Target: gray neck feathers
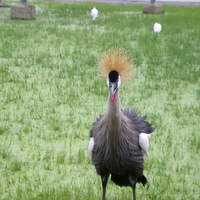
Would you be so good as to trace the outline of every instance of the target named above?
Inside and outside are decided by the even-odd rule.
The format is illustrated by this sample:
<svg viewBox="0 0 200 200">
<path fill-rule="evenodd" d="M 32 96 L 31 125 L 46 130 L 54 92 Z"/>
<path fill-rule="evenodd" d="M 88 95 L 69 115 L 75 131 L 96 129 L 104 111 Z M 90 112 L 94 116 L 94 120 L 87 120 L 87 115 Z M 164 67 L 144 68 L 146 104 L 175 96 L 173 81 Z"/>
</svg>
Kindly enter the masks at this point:
<svg viewBox="0 0 200 200">
<path fill-rule="evenodd" d="M 116 94 L 116 98 L 115 102 L 111 102 L 110 97 L 109 95 L 108 100 L 108 105 L 107 110 L 105 114 L 105 116 L 108 120 L 109 122 L 109 119 L 114 120 L 120 121 L 122 113 L 121 110 L 120 106 L 119 93 L 119 89 Z"/>
<path fill-rule="evenodd" d="M 119 89 L 116 94 L 116 98 L 115 102 L 111 102 L 110 97 L 108 100 L 108 106 L 107 111 L 104 116 L 105 122 L 105 124 L 104 124 L 107 130 L 106 133 L 108 138 L 109 137 L 112 141 L 112 143 L 119 142 L 120 138 L 121 140 L 122 128 L 122 116 L 123 118 L 122 112 L 120 106 L 119 93 Z"/>
<path fill-rule="evenodd" d="M 123 114 L 120 107 L 119 96 L 118 91 L 115 102 L 111 102 L 109 97 L 108 102 L 108 107 L 105 115 L 101 118 L 93 129 L 95 139 L 96 143 L 96 148 L 97 152 L 101 152 L 102 158 L 101 156 L 102 162 L 106 163 L 107 167 L 117 174 L 121 173 L 121 163 L 128 163 L 127 160 L 130 156 L 130 152 L 138 151 L 138 141 L 137 143 L 138 137 L 135 131 L 130 119 Z M 142 160 L 142 155 L 141 158 Z"/>
</svg>

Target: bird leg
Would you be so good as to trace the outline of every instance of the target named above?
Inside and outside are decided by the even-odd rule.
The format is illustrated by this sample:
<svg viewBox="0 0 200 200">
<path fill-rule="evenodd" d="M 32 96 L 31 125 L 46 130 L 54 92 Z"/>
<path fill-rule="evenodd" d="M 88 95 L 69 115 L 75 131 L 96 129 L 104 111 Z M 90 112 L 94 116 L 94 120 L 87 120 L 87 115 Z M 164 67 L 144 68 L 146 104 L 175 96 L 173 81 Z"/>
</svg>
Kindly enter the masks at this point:
<svg viewBox="0 0 200 200">
<path fill-rule="evenodd" d="M 108 171 L 107 173 L 106 171 L 105 173 L 101 175 L 102 185 L 103 191 L 102 196 L 102 200 L 105 200 L 106 194 L 106 187 L 109 175 Z"/>
<path fill-rule="evenodd" d="M 136 187 L 137 179 L 132 176 L 129 176 L 129 180 L 132 188 L 133 194 L 133 200 L 136 200 L 136 193 L 135 189 Z"/>
</svg>

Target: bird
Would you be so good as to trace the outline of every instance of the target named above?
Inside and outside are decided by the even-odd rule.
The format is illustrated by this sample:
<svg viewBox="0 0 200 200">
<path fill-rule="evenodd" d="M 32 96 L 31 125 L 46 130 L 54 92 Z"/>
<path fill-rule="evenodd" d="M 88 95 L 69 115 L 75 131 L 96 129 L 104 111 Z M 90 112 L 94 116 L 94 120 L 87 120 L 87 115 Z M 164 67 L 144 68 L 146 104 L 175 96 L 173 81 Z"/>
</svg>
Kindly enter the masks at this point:
<svg viewBox="0 0 200 200">
<path fill-rule="evenodd" d="M 157 23 L 154 23 L 153 27 L 154 33 L 160 33 L 162 29 L 162 25 L 161 24 L 156 22 Z"/>
<path fill-rule="evenodd" d="M 97 11 L 96 6 L 94 6 L 90 13 L 93 20 L 97 20 L 96 19 L 98 16 L 98 9 Z"/>
<path fill-rule="evenodd" d="M 149 136 L 155 129 L 150 123 L 146 121 L 147 116 L 138 116 L 137 112 L 133 109 L 126 108 L 123 111 L 120 106 L 119 89 L 122 81 L 130 80 L 134 73 L 134 65 L 133 61 L 127 53 L 122 49 L 118 48 L 114 48 L 103 53 L 99 60 L 98 66 L 100 70 L 100 74 L 106 77 L 106 79 L 108 90 L 108 104 L 104 115 L 99 115 L 93 124 L 90 131 L 90 138 L 88 148 L 91 160 L 96 169 L 97 174 L 101 177 L 102 189 L 102 200 L 106 200 L 106 188 L 109 177 L 111 176 L 111 181 L 120 186 L 128 186 L 132 187 L 133 200 L 136 200 L 136 183 L 140 182 L 145 186 L 147 179 L 143 173 L 145 159 L 143 158 L 148 156 Z"/>
</svg>

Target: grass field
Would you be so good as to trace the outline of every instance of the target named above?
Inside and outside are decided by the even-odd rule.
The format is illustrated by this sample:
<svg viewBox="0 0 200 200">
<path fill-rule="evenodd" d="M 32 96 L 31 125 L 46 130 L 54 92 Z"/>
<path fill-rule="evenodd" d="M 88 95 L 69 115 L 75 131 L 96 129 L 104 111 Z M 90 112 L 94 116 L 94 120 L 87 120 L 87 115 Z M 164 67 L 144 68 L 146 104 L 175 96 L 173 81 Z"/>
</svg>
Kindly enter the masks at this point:
<svg viewBox="0 0 200 200">
<path fill-rule="evenodd" d="M 29 3 L 36 6 L 36 20 L 29 21 L 17 19 L 10 19 L 10 8 L 0 8 L 0 200 L 95 200 L 101 199 L 101 182 L 90 162 L 87 149 L 90 129 L 97 116 L 106 110 L 108 93 L 105 80 L 99 76 L 96 66 L 99 57 L 103 51 L 115 46 L 124 48 L 135 61 L 137 72 L 134 80 L 121 86 L 121 105 L 123 109 L 127 107 L 134 107 L 140 115 L 148 115 L 148 120 L 157 128 L 150 140 L 149 158 L 146 163 L 144 173 L 149 181 L 149 189 L 137 184 L 137 198 L 144 200 L 198 200 L 200 196 L 200 162 L 199 158 L 200 146 L 200 40 L 199 17 L 200 7 L 164 6 L 164 14 L 150 15 L 142 14 L 143 5 L 112 5 L 95 3 L 99 12 L 99 18 L 93 22 L 89 14 L 94 3 L 34 2 Z M 131 199 L 132 193 L 131 188 L 120 188 L 109 181 L 107 189 L 107 200 L 125 200 Z M 154 34 L 152 29 L 154 21 L 162 24 L 164 30 L 158 35 Z M 18 2 L 4 2 L 10 5 Z"/>
</svg>

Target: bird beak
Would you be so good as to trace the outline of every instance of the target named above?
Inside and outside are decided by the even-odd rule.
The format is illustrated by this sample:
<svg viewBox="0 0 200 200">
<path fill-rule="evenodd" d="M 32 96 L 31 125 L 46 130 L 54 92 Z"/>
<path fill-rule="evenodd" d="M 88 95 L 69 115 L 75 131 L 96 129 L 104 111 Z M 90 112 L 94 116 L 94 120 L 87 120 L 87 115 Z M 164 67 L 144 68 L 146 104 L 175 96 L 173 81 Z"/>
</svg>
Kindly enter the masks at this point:
<svg viewBox="0 0 200 200">
<path fill-rule="evenodd" d="M 116 98 L 116 94 L 118 87 L 117 88 L 117 83 L 116 82 L 112 83 L 114 82 L 110 82 L 109 85 L 110 99 L 112 102 L 115 102 Z"/>
<path fill-rule="evenodd" d="M 119 87 L 121 83 L 121 79 L 119 74 L 115 71 L 113 71 L 115 70 L 111 71 L 107 78 L 107 85 L 109 89 L 109 95 L 111 102 L 115 102 L 116 98 L 116 95 Z"/>
</svg>

